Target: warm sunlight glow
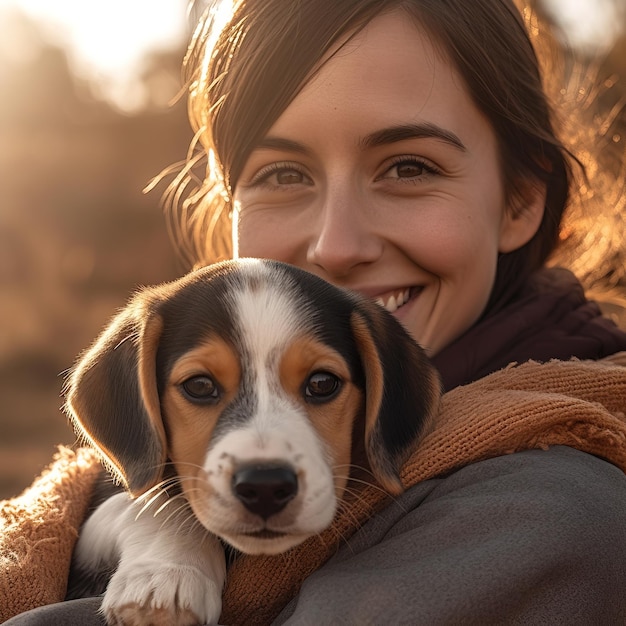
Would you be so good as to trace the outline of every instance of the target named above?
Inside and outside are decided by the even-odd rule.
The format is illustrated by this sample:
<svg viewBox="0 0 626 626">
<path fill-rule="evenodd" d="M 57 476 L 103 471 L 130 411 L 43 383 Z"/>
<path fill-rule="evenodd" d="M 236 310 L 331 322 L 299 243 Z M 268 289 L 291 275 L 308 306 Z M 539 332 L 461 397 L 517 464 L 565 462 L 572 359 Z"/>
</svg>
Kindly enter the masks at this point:
<svg viewBox="0 0 626 626">
<path fill-rule="evenodd" d="M 100 96 L 124 110 L 131 111 L 140 109 L 144 105 L 145 94 L 136 79 L 141 72 L 146 53 L 155 50 L 170 50 L 184 45 L 195 25 L 188 22 L 187 10 L 191 3 L 196 11 L 209 4 L 208 0 L 196 0 L 192 3 L 187 0 L 109 0 L 105 2 L 91 2 L 87 0 L 0 0 L 0 23 L 4 9 L 17 9 L 41 24 L 48 42 L 65 48 L 73 71 L 93 84 Z M 572 44 L 592 52 L 603 52 L 614 42 L 624 24 L 624 9 L 620 0 L 543 0 L 544 5 L 563 27 Z M 213 10 L 215 22 L 222 22 L 230 16 L 232 0 L 215 1 Z M 6 42 L 11 38 L 11 32 L 2 34 L 5 47 L 20 48 Z"/>
<path fill-rule="evenodd" d="M 590 52 L 600 53 L 609 49 L 613 44 L 623 29 L 626 16 L 622 0 L 544 0 L 545 6 L 563 28 L 572 45 Z"/>
<path fill-rule="evenodd" d="M 95 83 L 102 95 L 123 109 L 130 110 L 141 108 L 140 94 L 132 87 L 148 51 L 167 50 L 183 46 L 189 34 L 187 19 L 187 0 L 109 0 L 105 2 L 92 2 L 84 0 L 0 0 L 0 8 L 16 8 L 43 25 L 45 36 L 50 43 L 66 48 L 72 68 L 77 75 Z"/>
</svg>

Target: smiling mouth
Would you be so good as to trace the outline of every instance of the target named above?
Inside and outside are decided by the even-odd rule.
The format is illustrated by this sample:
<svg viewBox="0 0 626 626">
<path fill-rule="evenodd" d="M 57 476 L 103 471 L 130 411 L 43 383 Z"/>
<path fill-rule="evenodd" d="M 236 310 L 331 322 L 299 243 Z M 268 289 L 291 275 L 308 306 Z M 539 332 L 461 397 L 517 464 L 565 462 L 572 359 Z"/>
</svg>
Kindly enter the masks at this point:
<svg viewBox="0 0 626 626">
<path fill-rule="evenodd" d="M 388 312 L 393 313 L 403 306 L 414 296 L 421 292 L 421 288 L 411 287 L 413 288 L 408 288 L 391 291 L 376 298 L 375 302 L 385 308 Z"/>
</svg>

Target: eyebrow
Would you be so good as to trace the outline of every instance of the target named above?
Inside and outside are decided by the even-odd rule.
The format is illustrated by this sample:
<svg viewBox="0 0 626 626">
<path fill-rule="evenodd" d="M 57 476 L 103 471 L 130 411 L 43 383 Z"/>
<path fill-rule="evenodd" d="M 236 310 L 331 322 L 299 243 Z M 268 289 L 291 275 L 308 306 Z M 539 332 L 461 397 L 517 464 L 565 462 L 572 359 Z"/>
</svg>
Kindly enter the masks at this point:
<svg viewBox="0 0 626 626">
<path fill-rule="evenodd" d="M 304 145 L 292 140 L 276 137 L 266 136 L 257 143 L 254 149 L 268 149 L 280 151 L 284 151 L 305 154 L 309 152 Z"/>
<path fill-rule="evenodd" d="M 464 152 L 468 151 L 466 147 L 458 136 L 450 131 L 444 129 L 437 125 L 430 123 L 418 123 L 416 124 L 406 124 L 388 127 L 367 135 L 361 142 L 362 146 L 367 148 L 376 147 L 411 139 L 436 139 L 447 143 Z"/>
</svg>

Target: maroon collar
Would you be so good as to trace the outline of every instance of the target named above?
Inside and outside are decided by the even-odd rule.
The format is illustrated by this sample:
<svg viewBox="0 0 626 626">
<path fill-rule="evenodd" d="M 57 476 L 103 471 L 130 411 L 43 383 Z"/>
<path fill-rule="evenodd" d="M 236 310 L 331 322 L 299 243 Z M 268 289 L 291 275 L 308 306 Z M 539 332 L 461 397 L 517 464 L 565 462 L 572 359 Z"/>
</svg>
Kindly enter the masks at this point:
<svg viewBox="0 0 626 626">
<path fill-rule="evenodd" d="M 446 390 L 471 382 L 500 369 L 513 362 L 521 363 L 530 360 L 544 362 L 553 359 L 567 360 L 576 357 L 582 359 L 597 359 L 626 349 L 626 334 L 611 321 L 603 316 L 597 304 L 586 299 L 583 288 L 571 272 L 561 268 L 543 269 L 533 275 L 508 305 L 495 313 L 486 315 L 463 335 L 432 358 L 441 375 Z"/>
</svg>

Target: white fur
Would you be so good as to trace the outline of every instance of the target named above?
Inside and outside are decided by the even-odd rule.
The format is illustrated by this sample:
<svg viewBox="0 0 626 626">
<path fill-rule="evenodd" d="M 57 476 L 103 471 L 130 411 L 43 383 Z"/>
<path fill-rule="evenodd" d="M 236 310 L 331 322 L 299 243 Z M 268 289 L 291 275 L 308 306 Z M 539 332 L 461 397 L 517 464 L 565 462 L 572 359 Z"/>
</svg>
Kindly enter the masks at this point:
<svg viewBox="0 0 626 626">
<path fill-rule="evenodd" d="M 106 592 L 101 609 L 110 624 L 152 624 L 153 609 L 168 609 L 163 622 L 175 626 L 189 623 L 189 611 L 203 624 L 217 624 L 221 611 L 221 596 L 226 572 L 224 552 L 219 540 L 204 529 L 191 515 L 189 509 L 175 513 L 178 500 L 158 511 L 163 498 L 156 498 L 152 505 L 142 509 L 142 501 L 132 501 L 126 493 L 120 493 L 106 500 L 89 518 L 82 529 L 75 552 L 76 563 L 82 568 L 99 569 L 101 565 L 117 566 Z M 129 621 L 129 610 L 136 616 Z"/>
</svg>

